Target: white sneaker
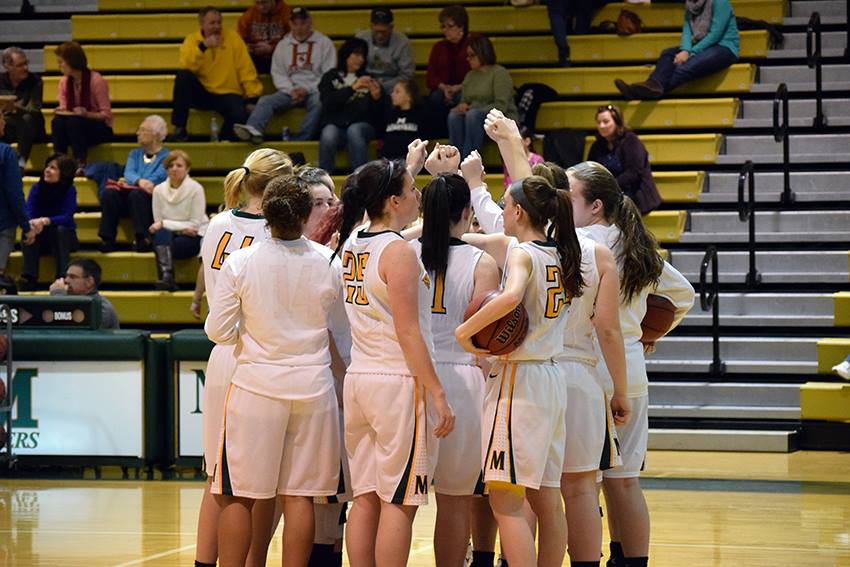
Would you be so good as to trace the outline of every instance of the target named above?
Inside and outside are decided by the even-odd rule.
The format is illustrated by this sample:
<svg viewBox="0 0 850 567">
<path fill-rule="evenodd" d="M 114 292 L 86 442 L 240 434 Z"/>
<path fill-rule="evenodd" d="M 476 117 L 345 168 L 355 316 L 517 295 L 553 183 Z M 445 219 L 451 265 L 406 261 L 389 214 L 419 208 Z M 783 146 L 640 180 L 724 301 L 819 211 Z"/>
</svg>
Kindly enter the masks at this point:
<svg viewBox="0 0 850 567">
<path fill-rule="evenodd" d="M 233 128 L 236 135 L 241 141 L 249 141 L 256 145 L 260 144 L 264 141 L 263 134 L 253 127 L 247 124 L 234 124 Z"/>
<path fill-rule="evenodd" d="M 838 375 L 846 380 L 850 380 L 850 362 L 845 360 L 841 363 L 832 367 L 832 371 Z"/>
</svg>

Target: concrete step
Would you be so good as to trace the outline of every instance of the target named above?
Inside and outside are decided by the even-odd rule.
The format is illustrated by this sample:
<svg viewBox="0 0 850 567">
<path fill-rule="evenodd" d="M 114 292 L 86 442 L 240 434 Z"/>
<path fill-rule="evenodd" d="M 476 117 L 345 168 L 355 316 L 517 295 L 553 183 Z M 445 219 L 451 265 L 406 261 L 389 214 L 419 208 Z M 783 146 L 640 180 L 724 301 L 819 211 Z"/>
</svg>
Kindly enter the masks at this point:
<svg viewBox="0 0 850 567">
<path fill-rule="evenodd" d="M 739 128 L 772 128 L 773 101 L 767 100 L 744 101 L 739 117 L 735 119 L 734 127 Z M 789 118 L 792 127 L 811 127 L 816 111 L 816 102 L 813 98 L 803 100 L 791 100 L 789 106 Z M 850 125 L 850 99 L 824 99 L 823 104 L 823 112 L 827 119 L 827 123 L 832 126 L 843 126 Z"/>
<path fill-rule="evenodd" d="M 800 419 L 801 413 L 799 407 L 769 406 L 755 407 L 731 405 L 672 404 L 650 404 L 648 409 L 650 418 L 714 419 L 739 419 L 760 420 L 764 419 L 783 420 L 791 420 Z"/>
<path fill-rule="evenodd" d="M 757 211 L 756 216 L 756 242 L 777 242 L 798 241 L 815 242 L 850 241 L 850 211 Z M 748 238 L 748 223 L 740 220 L 737 212 L 692 212 L 689 216 L 688 229 L 681 236 L 679 242 L 705 242 L 709 243 L 732 242 L 746 242 Z"/>
<path fill-rule="evenodd" d="M 850 200 L 850 171 L 842 172 L 791 172 L 791 186 L 798 202 Z M 738 173 L 710 172 L 699 198 L 699 203 L 737 202 Z M 783 182 L 783 174 L 779 172 L 757 172 L 755 176 L 755 194 L 757 202 L 777 202 L 782 192 Z"/>
<path fill-rule="evenodd" d="M 792 163 L 837 163 L 850 162 L 850 134 L 823 134 L 819 135 L 791 135 L 790 140 L 790 157 Z M 734 135 L 725 137 L 723 153 L 717 157 L 717 164 L 742 164 L 745 160 L 750 159 L 756 163 L 782 163 L 782 143 L 774 141 L 773 136 L 740 136 Z"/>
<path fill-rule="evenodd" d="M 805 251 L 759 251 L 756 256 L 756 266 L 762 277 L 762 283 L 839 283 L 846 284 L 850 279 L 848 271 L 848 251 Z M 718 255 L 719 279 L 722 284 L 744 283 L 748 267 L 748 253 L 740 251 L 720 251 Z M 672 265 L 696 285 L 699 281 L 699 273 L 704 251 L 672 250 L 669 257 Z"/>
<path fill-rule="evenodd" d="M 44 60 L 44 49 L 23 49 L 26 55 L 29 63 L 28 67 L 31 72 L 43 73 L 45 69 Z"/>
<path fill-rule="evenodd" d="M 98 4 L 97 0 L 30 0 L 34 7 L 36 12 L 41 13 L 69 13 L 94 12 L 98 12 Z"/>
<path fill-rule="evenodd" d="M 676 429 L 668 429 L 650 428 L 649 433 L 649 448 L 656 450 L 726 451 L 733 451 L 786 453 L 797 450 L 797 433 L 793 431 L 747 430 Z"/>
<path fill-rule="evenodd" d="M 780 66 L 761 66 L 758 75 L 758 82 L 752 85 L 751 92 L 756 93 L 771 93 L 775 92 L 779 84 L 785 82 L 790 92 L 815 92 L 815 70 L 804 65 Z M 823 65 L 822 70 L 822 86 L 825 91 L 832 91 L 847 90 L 850 86 L 850 65 Z"/>
<path fill-rule="evenodd" d="M 830 16 L 843 17 L 846 22 L 847 12 L 847 7 L 845 0 L 803 0 L 790 2 L 789 17 L 802 17 L 809 18 L 813 12 L 818 12 L 823 17 Z"/>
<path fill-rule="evenodd" d="M 694 381 L 677 381 L 651 380 L 649 386 L 650 404 L 669 405 L 681 404 L 686 405 L 704 405 L 709 406 L 718 405 L 756 407 L 800 407 L 800 384 L 772 383 L 753 383 Z"/>
<path fill-rule="evenodd" d="M 817 374 L 817 338 L 734 337 L 724 336 L 720 341 L 720 351 L 721 359 L 726 365 L 726 373 L 791 374 Z M 688 373 L 708 373 L 712 358 L 712 338 L 707 336 L 671 336 L 657 342 L 656 352 L 646 357 L 646 367 L 648 372 Z"/>
<path fill-rule="evenodd" d="M 834 305 L 833 294 L 827 293 L 820 294 L 808 293 L 721 293 L 719 298 L 720 322 L 721 326 L 733 326 L 830 327 L 834 325 Z M 702 311 L 698 301 L 680 324 L 687 326 L 708 326 L 712 324 L 712 310 Z"/>
<path fill-rule="evenodd" d="M 768 53 L 768 58 L 779 59 L 802 58 L 806 57 L 806 32 L 784 33 L 784 43 L 781 49 L 770 50 Z M 822 32 L 821 39 L 821 52 L 823 57 L 842 57 L 846 46 L 846 34 L 842 32 Z"/>
<path fill-rule="evenodd" d="M 26 42 L 30 43 L 39 42 L 63 42 L 71 40 L 71 29 L 70 20 L 7 20 L 0 28 L 0 42 L 9 44 Z"/>
</svg>

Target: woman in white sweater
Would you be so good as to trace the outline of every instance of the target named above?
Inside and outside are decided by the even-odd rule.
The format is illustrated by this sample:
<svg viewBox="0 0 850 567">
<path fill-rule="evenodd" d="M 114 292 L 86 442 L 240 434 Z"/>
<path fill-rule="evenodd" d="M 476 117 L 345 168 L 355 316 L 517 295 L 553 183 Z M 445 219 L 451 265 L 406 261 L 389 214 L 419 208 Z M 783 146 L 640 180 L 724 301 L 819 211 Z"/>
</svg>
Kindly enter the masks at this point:
<svg viewBox="0 0 850 567">
<path fill-rule="evenodd" d="M 149 230 L 152 235 L 157 263 L 158 279 L 155 285 L 156 289 L 175 291 L 177 287 L 174 276 L 173 260 L 192 257 L 199 253 L 202 237 L 208 221 L 204 191 L 203 187 L 189 176 L 192 161 L 184 151 L 173 150 L 163 162 L 168 175 L 168 179 L 154 188 L 152 204 L 154 221 Z"/>
</svg>

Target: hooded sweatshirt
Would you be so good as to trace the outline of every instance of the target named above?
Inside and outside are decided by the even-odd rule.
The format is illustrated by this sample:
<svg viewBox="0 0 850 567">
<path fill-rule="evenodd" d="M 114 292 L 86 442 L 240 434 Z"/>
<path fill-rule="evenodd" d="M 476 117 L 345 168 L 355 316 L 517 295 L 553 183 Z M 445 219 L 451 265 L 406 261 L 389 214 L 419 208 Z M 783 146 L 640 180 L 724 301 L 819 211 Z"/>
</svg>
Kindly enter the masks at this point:
<svg viewBox="0 0 850 567">
<path fill-rule="evenodd" d="M 324 74 L 335 67 L 337 63 L 337 56 L 335 48 L 331 39 L 320 32 L 315 31 L 303 42 L 297 41 L 290 32 L 278 43 L 272 56 L 271 73 L 274 84 L 277 90 L 289 94 L 294 87 L 301 87 L 312 93 L 317 91 L 320 80 Z"/>
</svg>

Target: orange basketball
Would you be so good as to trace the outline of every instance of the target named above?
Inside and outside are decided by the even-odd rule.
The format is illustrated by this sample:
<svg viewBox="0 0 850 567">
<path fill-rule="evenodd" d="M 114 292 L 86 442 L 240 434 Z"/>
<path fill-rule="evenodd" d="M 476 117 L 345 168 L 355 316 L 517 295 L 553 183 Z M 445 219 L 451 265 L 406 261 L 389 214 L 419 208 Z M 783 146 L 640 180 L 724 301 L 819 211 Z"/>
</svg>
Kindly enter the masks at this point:
<svg viewBox="0 0 850 567">
<path fill-rule="evenodd" d="M 675 307 L 671 301 L 659 295 L 649 294 L 646 301 L 647 305 L 646 313 L 641 323 L 642 334 L 641 343 L 653 343 L 670 331 L 675 315 Z"/>
<path fill-rule="evenodd" d="M 488 350 L 492 355 L 499 356 L 511 353 L 521 345 L 527 334 L 529 323 L 528 314 L 524 306 L 521 302 L 512 312 L 485 327 L 473 336 L 472 341 L 476 347 Z M 464 322 L 492 299 L 499 295 L 500 290 L 494 290 L 482 296 L 473 299 L 465 310 Z"/>
</svg>

